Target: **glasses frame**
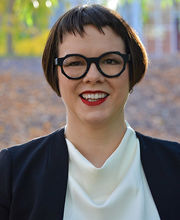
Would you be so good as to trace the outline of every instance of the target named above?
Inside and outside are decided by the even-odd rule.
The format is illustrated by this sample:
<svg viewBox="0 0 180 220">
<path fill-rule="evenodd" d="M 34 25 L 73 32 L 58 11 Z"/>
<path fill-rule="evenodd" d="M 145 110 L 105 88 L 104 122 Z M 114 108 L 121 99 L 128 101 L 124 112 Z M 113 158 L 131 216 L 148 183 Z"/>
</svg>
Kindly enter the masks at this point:
<svg viewBox="0 0 180 220">
<path fill-rule="evenodd" d="M 95 63 L 96 67 L 100 73 L 104 76 L 108 78 L 112 78 L 120 76 L 124 71 L 126 67 L 127 62 L 131 61 L 130 54 L 123 54 L 118 51 L 111 51 L 109 52 L 104 53 L 98 57 L 90 57 L 88 58 L 80 54 L 68 54 L 65 56 L 61 58 L 55 58 L 54 62 L 55 66 L 59 66 L 61 67 L 61 71 L 68 79 L 77 80 L 82 78 L 85 77 L 89 70 L 92 63 Z M 112 76 L 110 75 L 105 74 L 101 69 L 99 65 L 99 62 L 102 57 L 109 54 L 115 54 L 120 55 L 123 59 L 124 62 L 122 70 L 117 74 Z M 71 77 L 65 73 L 65 72 L 63 68 L 63 63 L 66 58 L 70 57 L 73 56 L 78 56 L 84 58 L 87 64 L 87 67 L 85 71 L 81 76 L 77 77 Z"/>
</svg>

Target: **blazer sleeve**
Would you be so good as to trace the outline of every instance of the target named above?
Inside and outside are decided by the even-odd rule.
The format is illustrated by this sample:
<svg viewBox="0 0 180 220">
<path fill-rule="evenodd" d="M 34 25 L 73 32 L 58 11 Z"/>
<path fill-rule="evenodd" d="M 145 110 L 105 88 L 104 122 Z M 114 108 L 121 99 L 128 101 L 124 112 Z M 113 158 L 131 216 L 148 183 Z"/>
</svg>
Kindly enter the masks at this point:
<svg viewBox="0 0 180 220">
<path fill-rule="evenodd" d="M 8 150 L 9 149 L 4 149 L 0 151 L 0 219 L 4 220 L 8 220 L 9 219 L 9 215 L 11 191 L 11 163 L 10 154 Z"/>
</svg>

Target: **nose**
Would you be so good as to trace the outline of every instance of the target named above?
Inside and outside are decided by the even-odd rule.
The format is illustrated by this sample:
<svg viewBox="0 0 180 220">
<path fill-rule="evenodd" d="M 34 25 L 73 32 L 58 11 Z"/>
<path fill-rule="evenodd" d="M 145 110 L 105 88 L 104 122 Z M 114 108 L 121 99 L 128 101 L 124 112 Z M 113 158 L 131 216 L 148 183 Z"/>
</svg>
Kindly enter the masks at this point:
<svg viewBox="0 0 180 220">
<path fill-rule="evenodd" d="M 95 64 L 96 63 L 92 63 L 90 66 L 89 70 L 85 77 L 83 78 L 83 82 L 88 83 L 97 84 L 95 83 L 100 83 L 104 82 L 105 78 L 98 70 Z"/>
</svg>

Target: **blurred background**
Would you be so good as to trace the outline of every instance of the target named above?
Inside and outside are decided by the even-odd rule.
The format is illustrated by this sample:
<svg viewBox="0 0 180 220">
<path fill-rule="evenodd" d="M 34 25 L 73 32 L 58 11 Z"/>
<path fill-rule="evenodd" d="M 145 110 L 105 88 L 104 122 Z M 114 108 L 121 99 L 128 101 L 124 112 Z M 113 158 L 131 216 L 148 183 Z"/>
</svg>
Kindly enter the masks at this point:
<svg viewBox="0 0 180 220">
<path fill-rule="evenodd" d="M 138 85 L 134 89 L 126 106 L 126 118 L 134 129 L 148 135 L 176 141 L 180 141 L 180 0 L 96 0 L 97 1 L 89 0 L 85 1 L 75 0 L 1 0 L 0 3 L 0 148 L 7 147 L 25 142 L 33 138 L 47 134 L 57 129 L 65 124 L 65 108 L 61 100 L 49 87 L 43 75 L 41 64 L 41 58 L 44 46 L 50 29 L 59 16 L 72 7 L 81 4 L 99 3 L 118 11 L 129 24 L 135 29 L 146 48 L 150 59 L 149 68 L 144 80 Z"/>
</svg>

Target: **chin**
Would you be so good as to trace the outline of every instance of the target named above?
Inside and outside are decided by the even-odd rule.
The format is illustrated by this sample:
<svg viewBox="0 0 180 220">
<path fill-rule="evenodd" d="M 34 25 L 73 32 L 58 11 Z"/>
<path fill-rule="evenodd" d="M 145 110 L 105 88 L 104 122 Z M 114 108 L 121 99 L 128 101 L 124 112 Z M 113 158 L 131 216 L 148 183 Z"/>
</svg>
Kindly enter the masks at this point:
<svg viewBox="0 0 180 220">
<path fill-rule="evenodd" d="M 87 114 L 86 117 L 82 117 L 82 120 L 90 125 L 94 125 L 97 126 L 105 123 L 109 121 L 110 119 L 110 117 L 109 117 L 101 112 L 97 114 Z"/>
</svg>

